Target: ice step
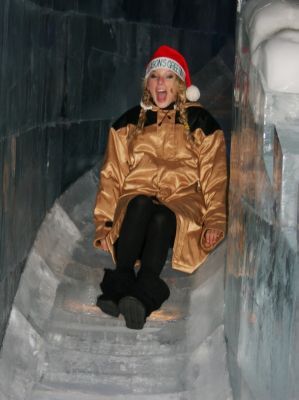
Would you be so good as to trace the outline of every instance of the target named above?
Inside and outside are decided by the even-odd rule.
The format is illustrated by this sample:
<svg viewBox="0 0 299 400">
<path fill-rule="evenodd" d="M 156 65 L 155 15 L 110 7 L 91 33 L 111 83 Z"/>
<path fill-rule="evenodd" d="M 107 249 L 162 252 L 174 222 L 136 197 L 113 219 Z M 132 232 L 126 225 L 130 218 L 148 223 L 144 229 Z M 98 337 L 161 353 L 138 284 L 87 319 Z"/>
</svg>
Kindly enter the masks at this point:
<svg viewBox="0 0 299 400">
<path fill-rule="evenodd" d="M 183 378 L 181 381 L 178 376 L 168 377 L 156 375 L 152 373 L 149 375 L 143 375 L 139 374 L 135 375 L 117 374 L 110 375 L 98 374 L 93 375 L 90 371 L 89 374 L 79 374 L 70 376 L 68 373 L 52 374 L 47 374 L 41 382 L 42 383 L 46 382 L 58 384 L 66 384 L 78 386 L 79 385 L 85 385 L 93 392 L 105 393 L 108 388 L 113 388 L 113 394 L 117 395 L 125 393 L 131 394 L 132 393 L 147 394 L 152 393 L 152 394 L 175 393 L 183 390 Z"/>
<path fill-rule="evenodd" d="M 152 393 L 148 394 L 140 393 L 124 393 L 120 394 L 115 393 L 115 388 L 104 385 L 101 387 L 95 388 L 92 392 L 89 386 L 87 389 L 79 385 L 75 388 L 74 385 L 62 385 L 50 383 L 36 385 L 30 400 L 185 400 L 189 399 L 187 392 L 163 393 L 158 393 L 156 394 Z"/>
<path fill-rule="evenodd" d="M 178 372 L 184 369 L 187 357 L 185 353 L 175 353 L 168 355 L 143 355 L 137 356 L 113 354 L 99 354 L 87 352 L 80 350 L 76 351 L 72 350 L 51 349 L 47 352 L 46 371 L 46 376 L 54 376 L 63 375 L 68 376 L 67 381 L 76 382 L 79 376 L 85 379 L 86 382 L 95 381 L 94 377 L 100 377 L 95 380 L 101 382 L 101 374 L 110 375 L 143 375 L 161 377 L 165 378 L 177 376 Z"/>
<path fill-rule="evenodd" d="M 110 326 L 112 330 L 118 327 L 122 330 L 125 330 L 125 321 L 121 314 L 118 318 L 114 318 L 104 313 L 94 304 L 98 295 L 100 292 L 95 288 L 89 288 L 85 291 L 76 293 L 75 288 L 69 288 L 68 293 L 65 287 L 66 293 L 57 296 L 55 302 L 55 306 L 52 310 L 51 318 L 48 322 L 48 332 L 62 331 L 64 329 L 72 329 L 85 331 L 90 328 L 92 330 L 107 330 Z M 172 295 L 167 302 L 164 303 L 162 308 L 154 312 L 146 319 L 145 330 L 155 330 L 165 328 L 169 326 L 171 329 L 172 324 L 179 323 L 187 318 L 187 311 L 188 301 L 185 290 L 181 289 L 177 295 L 181 294 L 183 304 L 175 304 L 175 294 L 176 290 L 173 290 Z"/>
<path fill-rule="evenodd" d="M 77 280 L 69 278 L 64 278 L 59 285 L 57 289 L 56 300 L 55 298 L 56 307 L 70 312 L 74 311 L 74 306 L 76 305 L 82 304 L 82 309 L 79 308 L 75 311 L 83 313 L 88 312 L 88 307 L 85 311 L 83 305 L 90 306 L 90 313 L 98 317 L 102 314 L 95 308 L 91 308 L 95 305 L 97 297 L 101 294 L 101 290 L 99 287 L 99 281 L 90 282 L 82 280 Z M 181 308 L 187 313 L 186 305 L 188 305 L 188 301 L 190 289 L 189 286 L 185 287 L 185 282 L 181 282 L 174 278 L 164 278 L 165 282 L 169 285 L 171 292 L 169 299 L 165 303 L 164 309 L 170 308 L 168 306 L 173 306 L 177 308 Z"/>
<path fill-rule="evenodd" d="M 70 330 L 75 329 L 84 331 L 91 330 L 89 331 L 105 332 L 110 331 L 122 334 L 126 332 L 128 328 L 126 328 L 124 319 L 121 315 L 117 318 L 111 317 L 107 315 L 100 317 L 93 318 L 92 316 L 89 317 L 85 315 L 78 315 L 73 318 L 72 319 L 69 313 L 60 310 L 55 312 L 55 320 L 53 320 L 49 333 L 55 334 L 57 331 L 68 330 L 66 325 L 68 325 Z M 164 325 L 171 325 L 173 321 L 170 319 L 171 315 L 166 308 L 164 312 L 166 319 L 164 319 L 160 312 L 148 318 L 143 329 L 144 332 L 152 333 L 157 332 L 166 326 Z M 86 327 L 82 326 L 85 322 Z M 63 321 L 63 316 L 66 319 Z M 88 306 L 83 305 L 84 308 Z M 169 322 L 166 318 L 169 318 Z"/>
<path fill-rule="evenodd" d="M 146 355 L 150 356 L 161 355 L 165 356 L 185 352 L 185 344 L 181 339 L 185 334 L 185 327 L 176 325 L 173 328 L 168 330 L 162 329 L 156 332 L 151 332 L 144 330 L 140 333 L 135 333 L 136 331 L 125 329 L 121 332 L 112 330 L 99 330 L 95 331 L 89 330 L 85 332 L 70 329 L 48 334 L 47 339 L 48 345 L 58 349 L 62 352 L 70 350 L 77 351 L 82 351 L 88 353 L 100 355 L 117 354 L 121 356 L 142 356 Z"/>
</svg>

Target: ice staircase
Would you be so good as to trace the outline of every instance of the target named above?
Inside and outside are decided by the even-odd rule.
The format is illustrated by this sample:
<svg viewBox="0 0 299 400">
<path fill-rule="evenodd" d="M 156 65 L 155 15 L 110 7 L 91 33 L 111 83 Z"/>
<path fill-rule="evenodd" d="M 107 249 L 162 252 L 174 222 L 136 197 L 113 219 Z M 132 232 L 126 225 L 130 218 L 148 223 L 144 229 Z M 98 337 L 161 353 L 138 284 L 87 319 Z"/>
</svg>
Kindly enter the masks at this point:
<svg viewBox="0 0 299 400">
<path fill-rule="evenodd" d="M 172 270 L 168 261 L 162 276 L 171 288 L 171 296 L 161 309 L 151 315 L 142 331 L 126 329 L 122 316 L 116 319 L 102 313 L 95 305 L 104 268 L 114 268 L 110 256 L 92 247 L 93 230 L 92 213 L 98 181 L 96 168 L 85 174 L 57 201 L 43 223 L 28 259 L 14 303 L 0 357 L 0 400 L 107 400 L 111 399 L 138 400 L 154 399 L 165 400 L 231 400 L 231 392 L 226 364 L 226 351 L 223 329 L 225 243 L 213 252 L 204 266 L 191 276 Z"/>
</svg>

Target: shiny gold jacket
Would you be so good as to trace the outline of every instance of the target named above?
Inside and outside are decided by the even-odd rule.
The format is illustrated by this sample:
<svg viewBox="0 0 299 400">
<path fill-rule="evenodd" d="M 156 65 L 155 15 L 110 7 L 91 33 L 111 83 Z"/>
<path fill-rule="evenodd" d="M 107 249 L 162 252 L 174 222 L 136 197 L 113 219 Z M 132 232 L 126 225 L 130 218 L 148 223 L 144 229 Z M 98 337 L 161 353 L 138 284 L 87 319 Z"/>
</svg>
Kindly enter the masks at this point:
<svg viewBox="0 0 299 400">
<path fill-rule="evenodd" d="M 171 209 L 176 214 L 177 226 L 172 256 L 172 268 L 191 273 L 201 265 L 212 248 L 205 248 L 202 239 L 206 229 L 213 228 L 222 231 L 222 241 L 226 228 L 226 191 L 227 181 L 226 150 L 223 132 L 210 114 L 197 103 L 187 103 L 187 108 L 189 128 L 194 135 L 195 142 L 188 140 L 183 126 L 179 121 L 178 112 L 174 109 L 164 110 L 157 108 L 147 111 L 143 133 L 128 142 L 128 134 L 135 129 L 141 108 L 138 106 L 128 111 L 114 123 L 110 130 L 104 162 L 100 175 L 100 183 L 97 195 L 94 214 L 96 230 L 94 245 L 100 248 L 100 240 L 106 238 L 109 249 L 115 262 L 113 245 L 119 236 L 120 229 L 129 201 L 138 194 L 143 194 L 156 197 L 158 201 Z"/>
</svg>

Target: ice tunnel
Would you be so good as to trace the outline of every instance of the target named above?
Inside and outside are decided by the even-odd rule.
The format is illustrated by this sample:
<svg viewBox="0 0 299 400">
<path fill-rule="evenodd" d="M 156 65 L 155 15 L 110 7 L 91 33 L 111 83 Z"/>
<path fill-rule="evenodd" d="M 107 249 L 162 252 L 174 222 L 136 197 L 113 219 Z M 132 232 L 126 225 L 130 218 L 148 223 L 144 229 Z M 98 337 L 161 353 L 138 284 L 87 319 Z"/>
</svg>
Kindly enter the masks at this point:
<svg viewBox="0 0 299 400">
<path fill-rule="evenodd" d="M 170 0 L 145 2 L 130 0 L 3 0 L 0 6 L 1 36 L 1 59 L 0 172 L 2 189 L 0 222 L 1 226 L 0 259 L 0 331 L 2 345 L 0 355 L 0 400 L 170 399 L 185 400 L 295 400 L 299 398 L 298 279 L 298 187 L 299 155 L 298 24 L 299 4 L 295 1 L 247 0 L 238 3 Z M 172 269 L 169 257 L 162 276 L 171 288 L 171 296 L 161 309 L 153 313 L 141 331 L 127 329 L 122 318 L 112 318 L 102 313 L 95 305 L 104 268 L 113 268 L 112 259 L 92 247 L 93 229 L 92 213 L 98 181 L 98 173 L 106 143 L 109 124 L 123 111 L 139 102 L 140 82 L 148 55 L 163 42 L 178 48 L 186 55 L 194 82 L 201 88 L 201 103 L 212 112 L 224 129 L 230 163 L 229 228 L 226 241 L 212 253 L 202 268 L 189 276 Z"/>
</svg>

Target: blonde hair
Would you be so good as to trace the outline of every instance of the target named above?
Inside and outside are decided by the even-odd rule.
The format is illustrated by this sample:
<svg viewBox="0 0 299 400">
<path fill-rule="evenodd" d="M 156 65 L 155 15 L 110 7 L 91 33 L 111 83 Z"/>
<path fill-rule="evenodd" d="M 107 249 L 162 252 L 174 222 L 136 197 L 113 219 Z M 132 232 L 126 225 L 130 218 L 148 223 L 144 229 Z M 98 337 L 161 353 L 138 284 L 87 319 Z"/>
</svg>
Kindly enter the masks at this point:
<svg viewBox="0 0 299 400">
<path fill-rule="evenodd" d="M 175 105 L 179 113 L 179 119 L 180 123 L 184 126 L 186 135 L 188 140 L 195 141 L 189 127 L 187 113 L 185 105 L 186 105 L 186 84 L 180 78 L 176 76 L 176 81 L 178 90 L 177 97 Z M 151 108 L 154 104 L 152 97 L 147 87 L 147 81 L 145 78 L 142 83 L 142 97 L 141 101 L 145 108 L 141 107 L 139 118 L 137 123 L 136 128 L 129 136 L 129 140 L 131 140 L 135 137 L 143 132 L 146 116 L 147 110 Z"/>
</svg>

